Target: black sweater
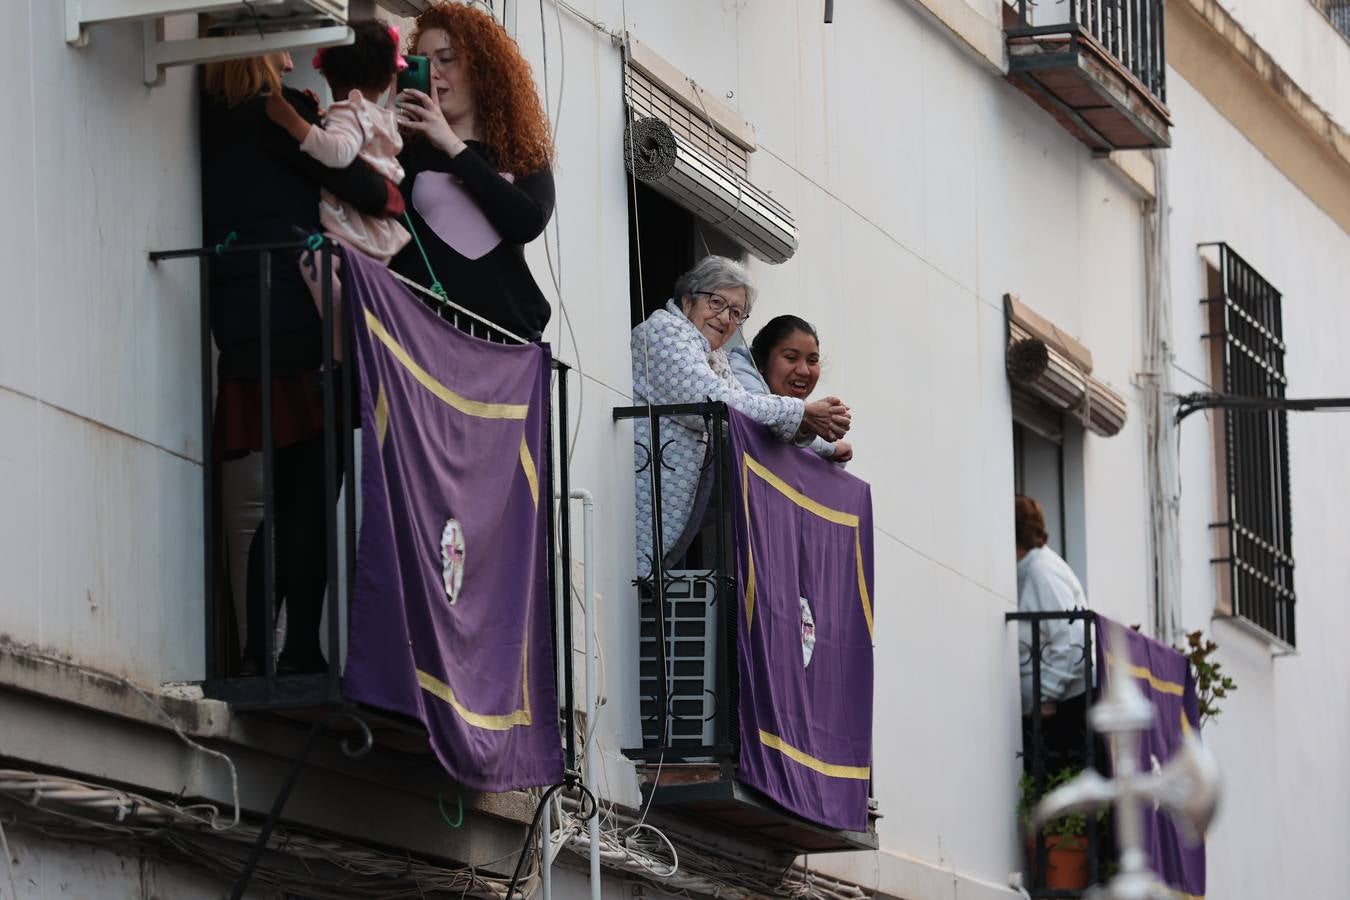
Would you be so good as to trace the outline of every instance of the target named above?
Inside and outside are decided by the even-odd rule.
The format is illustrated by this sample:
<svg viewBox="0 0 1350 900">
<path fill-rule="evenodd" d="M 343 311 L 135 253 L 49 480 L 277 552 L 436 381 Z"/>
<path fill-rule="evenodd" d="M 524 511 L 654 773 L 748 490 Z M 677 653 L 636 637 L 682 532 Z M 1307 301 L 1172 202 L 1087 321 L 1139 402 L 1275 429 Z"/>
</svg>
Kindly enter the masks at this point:
<svg viewBox="0 0 1350 900">
<path fill-rule="evenodd" d="M 451 301 L 527 339 L 538 339 L 551 316 L 551 307 L 532 276 L 524 256 L 524 246 L 543 232 L 553 212 L 555 197 L 554 179 L 549 168 L 511 182 L 499 174 L 494 151 L 477 141 L 467 141 L 467 149 L 453 159 L 424 140 L 409 139 L 399 159 L 406 173 L 401 188 L 414 231 L 430 263 L 431 274 L 416 241 L 411 242 L 391 261 L 391 269 L 426 287 L 439 279 Z M 497 234 L 484 240 L 480 236 L 476 247 L 459 246 L 477 258 L 468 257 L 446 242 L 457 238 L 447 232 L 456 226 L 426 207 L 448 191 L 464 191 Z M 430 215 L 441 233 L 426 221 Z M 419 179 L 431 179 L 418 189 Z"/>
<path fill-rule="evenodd" d="M 388 199 L 386 180 L 360 161 L 343 170 L 330 169 L 300 151 L 297 141 L 266 117 L 262 96 L 232 107 L 205 97 L 202 103 L 202 163 L 204 246 L 220 244 L 232 230 L 239 244 L 291 241 L 318 230 L 319 191 L 322 186 L 367 213 L 380 214 Z M 221 378 L 257 378 L 261 356 L 258 305 L 259 282 L 257 254 L 247 253 L 209 257 L 212 332 L 220 352 L 219 369 Z M 273 369 L 276 375 L 296 375 L 319 368 L 321 360 L 321 332 L 319 316 L 299 275 L 295 253 L 275 253 L 271 256 Z M 309 122 L 318 122 L 316 103 L 303 93 L 285 87 L 284 96 Z"/>
</svg>

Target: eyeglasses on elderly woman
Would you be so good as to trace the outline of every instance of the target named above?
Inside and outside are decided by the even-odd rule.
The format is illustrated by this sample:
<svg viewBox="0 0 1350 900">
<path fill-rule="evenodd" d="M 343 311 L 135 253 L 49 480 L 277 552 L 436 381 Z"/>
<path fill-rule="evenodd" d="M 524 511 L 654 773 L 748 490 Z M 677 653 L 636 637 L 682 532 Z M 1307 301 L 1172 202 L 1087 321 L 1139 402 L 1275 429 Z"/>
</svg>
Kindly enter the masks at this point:
<svg viewBox="0 0 1350 900">
<path fill-rule="evenodd" d="M 726 311 L 731 322 L 738 326 L 743 325 L 751 315 L 741 307 L 733 305 L 731 301 L 716 292 L 696 291 L 692 295 L 706 297 L 709 311 L 715 315 Z"/>
</svg>

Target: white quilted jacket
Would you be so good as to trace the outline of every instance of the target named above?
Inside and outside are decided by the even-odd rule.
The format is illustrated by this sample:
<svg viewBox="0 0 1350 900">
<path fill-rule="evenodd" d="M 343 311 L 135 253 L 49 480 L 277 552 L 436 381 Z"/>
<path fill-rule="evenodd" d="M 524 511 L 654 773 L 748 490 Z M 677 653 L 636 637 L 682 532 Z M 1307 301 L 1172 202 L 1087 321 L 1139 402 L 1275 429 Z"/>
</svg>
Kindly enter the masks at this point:
<svg viewBox="0 0 1350 900">
<path fill-rule="evenodd" d="M 684 314 L 676 301 L 671 300 L 632 331 L 634 404 L 647 405 L 723 402 L 767 426 L 779 438 L 788 442 L 796 437 L 804 411 L 804 401 L 794 398 L 750 393 L 735 379 L 725 352 L 711 349 L 708 341 Z M 652 454 L 648 422 L 634 419 L 637 570 L 639 577 L 649 576 L 653 570 L 652 483 L 651 459 L 656 456 L 661 465 L 663 551 L 667 567 L 684 553 L 697 530 L 708 491 L 699 491 L 700 476 L 708 450 L 708 437 L 701 417 L 663 418 L 660 423 L 661 453 Z"/>
</svg>

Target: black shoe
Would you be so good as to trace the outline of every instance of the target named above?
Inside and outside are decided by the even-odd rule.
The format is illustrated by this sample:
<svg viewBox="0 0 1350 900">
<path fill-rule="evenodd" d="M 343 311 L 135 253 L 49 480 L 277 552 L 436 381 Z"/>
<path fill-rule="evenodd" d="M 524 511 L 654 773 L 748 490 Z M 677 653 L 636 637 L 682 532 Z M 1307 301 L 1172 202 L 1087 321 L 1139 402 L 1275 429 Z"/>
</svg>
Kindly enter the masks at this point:
<svg viewBox="0 0 1350 900">
<path fill-rule="evenodd" d="M 328 671 L 328 664 L 322 655 L 288 657 L 283 653 L 277 662 L 276 671 L 279 676 L 290 675 L 322 673 Z"/>
</svg>

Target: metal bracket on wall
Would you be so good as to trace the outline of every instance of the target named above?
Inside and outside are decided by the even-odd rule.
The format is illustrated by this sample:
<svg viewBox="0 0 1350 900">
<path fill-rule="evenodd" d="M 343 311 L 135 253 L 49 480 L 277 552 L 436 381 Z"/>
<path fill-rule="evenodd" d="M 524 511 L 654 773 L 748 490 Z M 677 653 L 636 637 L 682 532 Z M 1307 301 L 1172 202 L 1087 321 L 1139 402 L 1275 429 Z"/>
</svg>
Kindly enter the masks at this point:
<svg viewBox="0 0 1350 900">
<path fill-rule="evenodd" d="M 1194 412 L 1211 409 L 1240 412 L 1302 411 L 1324 411 L 1350 409 L 1350 397 L 1312 398 L 1301 399 L 1252 397 L 1212 392 L 1199 392 L 1176 396 L 1177 404 L 1176 422 L 1180 422 Z"/>
<path fill-rule="evenodd" d="M 70 47 L 83 48 L 89 45 L 88 25 L 139 22 L 143 32 L 144 82 L 151 86 L 163 85 L 165 68 L 352 43 L 355 34 L 341 21 L 345 16 L 346 0 L 255 0 L 245 5 L 238 0 L 65 0 L 65 40 Z M 238 22 L 240 33 L 173 39 L 165 39 L 165 17 L 191 14 L 237 13 L 242 9 L 255 14 Z"/>
<path fill-rule="evenodd" d="M 318 27 L 284 31 L 170 40 L 164 38 L 164 19 L 144 21 L 144 82 L 151 87 L 164 84 L 164 70 L 170 66 L 190 65 L 352 43 L 355 33 L 345 25 L 322 25 Z"/>
</svg>

